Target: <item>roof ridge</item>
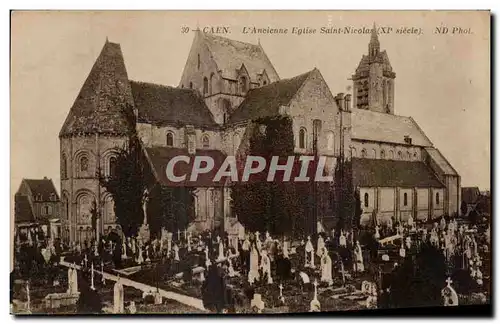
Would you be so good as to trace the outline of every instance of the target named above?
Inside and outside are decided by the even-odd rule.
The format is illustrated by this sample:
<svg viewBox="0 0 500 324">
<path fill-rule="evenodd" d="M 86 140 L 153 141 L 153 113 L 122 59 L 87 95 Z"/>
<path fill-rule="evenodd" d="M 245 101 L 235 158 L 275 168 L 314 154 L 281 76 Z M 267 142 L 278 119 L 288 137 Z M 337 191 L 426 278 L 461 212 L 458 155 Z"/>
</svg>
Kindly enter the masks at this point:
<svg viewBox="0 0 500 324">
<path fill-rule="evenodd" d="M 234 39 L 217 35 L 210 33 L 205 33 L 201 31 L 202 35 L 205 37 L 212 38 L 216 39 L 217 38 L 230 41 L 231 42 L 235 42 L 253 46 L 258 47 L 262 49 L 262 47 L 258 45 L 260 44 L 255 44 L 247 42 Z"/>
</svg>

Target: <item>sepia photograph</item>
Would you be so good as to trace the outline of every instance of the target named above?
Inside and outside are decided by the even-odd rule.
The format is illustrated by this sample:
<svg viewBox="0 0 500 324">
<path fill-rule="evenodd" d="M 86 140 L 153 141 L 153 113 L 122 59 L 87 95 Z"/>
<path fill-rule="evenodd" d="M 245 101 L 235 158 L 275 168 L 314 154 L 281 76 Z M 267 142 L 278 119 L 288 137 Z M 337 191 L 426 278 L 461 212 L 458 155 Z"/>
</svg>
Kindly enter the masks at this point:
<svg viewBox="0 0 500 324">
<path fill-rule="evenodd" d="M 492 313 L 491 160 L 490 11 L 12 11 L 10 15 L 10 146 L 10 313 L 14 315 L 68 315 L 249 314 L 362 314 L 370 312 L 406 310 L 416 315 L 439 310 L 451 315 L 471 309 L 483 314 Z"/>
</svg>

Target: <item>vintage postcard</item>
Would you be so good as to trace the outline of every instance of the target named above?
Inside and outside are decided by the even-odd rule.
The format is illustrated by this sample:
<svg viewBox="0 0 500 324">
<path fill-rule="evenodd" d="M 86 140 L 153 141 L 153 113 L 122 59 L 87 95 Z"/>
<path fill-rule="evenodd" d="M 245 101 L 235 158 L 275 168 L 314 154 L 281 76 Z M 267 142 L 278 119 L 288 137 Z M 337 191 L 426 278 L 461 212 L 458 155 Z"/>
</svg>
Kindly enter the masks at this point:
<svg viewBox="0 0 500 324">
<path fill-rule="evenodd" d="M 11 242 L 10 305 L 12 314 L 254 314 L 329 312 L 343 313 L 369 310 L 413 309 L 417 314 L 432 306 L 452 312 L 473 305 L 491 306 L 490 81 L 490 11 L 12 11 L 11 18 Z"/>
</svg>

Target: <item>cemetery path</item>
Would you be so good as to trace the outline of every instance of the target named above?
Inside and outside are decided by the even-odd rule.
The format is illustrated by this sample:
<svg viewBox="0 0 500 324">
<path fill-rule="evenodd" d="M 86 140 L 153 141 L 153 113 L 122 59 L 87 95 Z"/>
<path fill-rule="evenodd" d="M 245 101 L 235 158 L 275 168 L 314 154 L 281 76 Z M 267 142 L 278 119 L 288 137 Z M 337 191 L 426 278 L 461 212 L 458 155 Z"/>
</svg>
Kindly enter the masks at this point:
<svg viewBox="0 0 500 324">
<path fill-rule="evenodd" d="M 196 298 L 165 290 L 159 289 L 161 296 L 181 303 L 203 311 L 207 311 L 204 307 L 201 299 Z M 120 277 L 120 283 L 125 286 L 129 286 L 145 292 L 154 292 L 157 288 L 146 284 L 134 281 L 124 277 Z M 104 272 L 95 270 L 93 271 L 99 275 L 103 275 L 105 279 L 116 281 L 118 280 L 118 276 Z M 63 260 L 60 260 L 60 265 L 68 267 L 72 267 L 74 265 Z M 77 270 L 81 270 L 81 266 L 75 264 L 74 266 Z"/>
</svg>

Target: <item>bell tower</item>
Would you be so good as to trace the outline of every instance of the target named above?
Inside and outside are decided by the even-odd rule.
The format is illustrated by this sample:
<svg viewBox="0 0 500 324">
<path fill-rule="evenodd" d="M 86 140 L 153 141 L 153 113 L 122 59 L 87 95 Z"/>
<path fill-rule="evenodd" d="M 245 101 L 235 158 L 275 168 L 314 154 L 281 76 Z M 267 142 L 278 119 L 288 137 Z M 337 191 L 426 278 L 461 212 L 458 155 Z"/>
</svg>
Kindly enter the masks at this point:
<svg viewBox="0 0 500 324">
<path fill-rule="evenodd" d="M 386 51 L 381 51 L 378 35 L 378 30 L 375 23 L 371 31 L 370 41 L 368 45 L 368 55 L 363 55 L 359 64 L 352 78 L 353 82 L 353 108 L 370 110 L 385 113 L 394 114 L 394 93 L 395 79 L 396 75 L 393 71 Z"/>
</svg>

